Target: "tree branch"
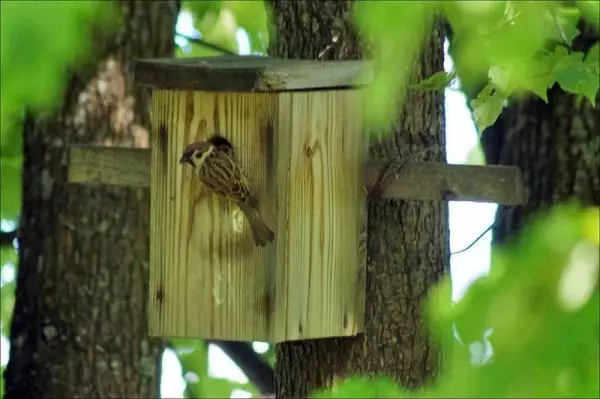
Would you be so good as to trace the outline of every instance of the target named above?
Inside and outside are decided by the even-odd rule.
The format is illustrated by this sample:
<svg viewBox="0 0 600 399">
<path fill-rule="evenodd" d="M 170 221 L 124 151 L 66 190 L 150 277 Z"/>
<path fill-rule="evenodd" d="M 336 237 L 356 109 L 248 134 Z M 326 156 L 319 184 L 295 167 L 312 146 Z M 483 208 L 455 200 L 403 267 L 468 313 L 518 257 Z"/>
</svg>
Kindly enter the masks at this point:
<svg viewBox="0 0 600 399">
<path fill-rule="evenodd" d="M 233 341 L 219 341 L 207 341 L 222 349 L 239 367 L 253 384 L 258 388 L 262 395 L 269 395 L 274 393 L 274 372 L 270 365 L 257 354 L 249 343 Z"/>
<path fill-rule="evenodd" d="M 219 347 L 225 354 L 231 358 L 247 377 L 258 389 L 264 397 L 274 394 L 274 372 L 271 366 L 258 355 L 253 349 L 249 343 L 232 341 L 207 340 L 205 344 L 213 344 Z M 166 343 L 166 349 L 176 350 L 171 340 Z"/>
<path fill-rule="evenodd" d="M 0 245 L 12 245 L 13 241 L 17 238 L 17 234 L 16 230 L 15 230 L 7 232 L 1 231 L 0 232 Z"/>
<path fill-rule="evenodd" d="M 191 43 L 201 45 L 203 46 L 222 53 L 230 55 L 240 55 L 224 47 L 211 43 L 199 38 L 196 38 L 185 35 L 178 33 L 177 32 L 176 36 L 187 40 Z"/>
</svg>

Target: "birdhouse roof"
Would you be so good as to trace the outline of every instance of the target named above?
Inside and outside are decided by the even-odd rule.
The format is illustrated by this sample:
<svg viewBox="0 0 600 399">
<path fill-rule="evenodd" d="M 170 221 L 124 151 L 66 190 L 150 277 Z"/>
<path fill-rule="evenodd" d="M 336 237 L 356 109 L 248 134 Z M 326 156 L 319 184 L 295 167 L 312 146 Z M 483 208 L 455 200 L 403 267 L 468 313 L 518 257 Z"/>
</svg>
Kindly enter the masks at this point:
<svg viewBox="0 0 600 399">
<path fill-rule="evenodd" d="M 156 89 L 216 91 L 261 92 L 276 92 L 285 91 L 352 88 L 367 84 L 371 79 L 371 69 L 368 61 L 329 61 L 281 59 L 258 56 L 218 56 L 214 57 L 171 59 L 146 59 L 135 61 L 135 77 L 136 83 Z"/>
</svg>

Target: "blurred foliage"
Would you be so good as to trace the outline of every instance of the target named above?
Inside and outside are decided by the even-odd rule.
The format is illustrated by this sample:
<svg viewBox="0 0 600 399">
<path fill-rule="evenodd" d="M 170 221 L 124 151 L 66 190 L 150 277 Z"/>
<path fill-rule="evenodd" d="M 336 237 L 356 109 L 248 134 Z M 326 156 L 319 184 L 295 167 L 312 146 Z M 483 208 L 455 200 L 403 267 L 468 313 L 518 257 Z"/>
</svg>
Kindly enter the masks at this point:
<svg viewBox="0 0 600 399">
<path fill-rule="evenodd" d="M 240 45 L 237 34 L 247 35 L 248 43 L 248 52 L 252 54 L 266 54 L 269 39 L 268 34 L 267 15 L 264 2 L 259 0 L 249 1 L 205 0 L 207 1 L 184 1 L 182 11 L 192 17 L 194 33 L 180 31 L 180 45 L 177 51 L 177 57 L 199 57 L 219 55 L 222 53 L 195 42 L 188 43 L 186 38 L 199 39 L 219 46 L 234 53 L 240 53 Z"/>
<path fill-rule="evenodd" d="M 444 369 L 433 384 L 418 392 L 408 392 L 389 380 L 354 378 L 341 382 L 328 392 L 320 392 L 312 397 L 371 397 L 375 398 L 392 397 L 560 397 L 568 398 L 600 397 L 599 353 L 600 306 L 599 285 L 600 253 L 600 208 L 583 209 L 571 204 L 556 207 L 548 214 L 539 214 L 513 243 L 494 251 L 490 274 L 477 280 L 458 304 L 450 305 L 446 301 L 452 286 L 448 277 L 430 293 L 429 306 L 432 331 L 451 331 L 455 326 L 462 343 L 480 342 L 487 328 L 493 328 L 493 332 L 483 341 L 493 349 L 491 360 L 481 365 L 475 364 L 465 352 L 467 347 L 457 341 L 454 348 L 445 348 L 450 355 L 444 365 Z"/>
<path fill-rule="evenodd" d="M 474 2 L 456 1 L 432 2 L 358 2 L 355 8 L 355 21 L 370 46 L 375 66 L 375 79 L 364 95 L 370 99 L 366 102 L 367 121 L 374 131 L 386 130 L 396 116 L 406 94 L 406 84 L 411 89 L 444 89 L 456 73 L 464 90 L 469 93 L 483 81 L 488 83 L 472 102 L 475 121 L 480 132 L 494 122 L 510 98 L 533 94 L 547 101 L 547 90 L 556 83 L 564 90 L 584 97 L 594 105 L 600 84 L 598 46 L 587 54 L 571 50 L 573 39 L 580 34 L 577 25 L 583 15 L 590 24 L 599 24 L 600 1 L 580 1 L 569 7 L 559 2 L 527 1 L 486 1 Z M 456 70 L 449 74 L 440 71 L 421 82 L 408 82 L 412 66 L 425 37 L 426 29 L 431 28 L 433 15 L 442 15 L 449 23 L 453 32 L 450 47 Z"/>
<path fill-rule="evenodd" d="M 235 389 L 243 390 L 252 394 L 252 397 L 256 397 L 260 394 L 250 381 L 244 384 L 233 381 L 229 379 L 219 378 L 211 375 L 209 371 L 208 350 L 206 342 L 202 340 L 176 339 L 171 341 L 172 348 L 177 355 L 182 367 L 182 377 L 186 383 L 185 394 L 185 398 L 229 398 Z"/>
<path fill-rule="evenodd" d="M 34 2 L 30 1 L 1 1 L 0 6 L 0 93 L 0 160 L 1 171 L 0 188 L 3 197 L 0 203 L 0 219 L 17 220 L 20 204 L 21 122 L 24 108 L 38 113 L 49 111 L 60 103 L 67 75 L 72 67 L 85 59 L 91 47 L 91 37 L 89 33 L 92 22 L 109 27 L 108 22 L 115 19 L 109 2 L 79 1 L 75 2 L 55 1 Z"/>
</svg>

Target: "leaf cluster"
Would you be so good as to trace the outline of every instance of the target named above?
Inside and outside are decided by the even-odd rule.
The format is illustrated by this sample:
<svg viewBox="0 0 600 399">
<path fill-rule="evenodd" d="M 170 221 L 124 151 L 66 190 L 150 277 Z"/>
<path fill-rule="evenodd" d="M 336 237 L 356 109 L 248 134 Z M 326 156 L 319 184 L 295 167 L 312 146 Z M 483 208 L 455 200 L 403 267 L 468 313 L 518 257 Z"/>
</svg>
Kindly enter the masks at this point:
<svg viewBox="0 0 600 399">
<path fill-rule="evenodd" d="M 355 9 L 355 20 L 361 32 L 367 40 L 375 65 L 375 81 L 365 95 L 370 99 L 366 109 L 368 121 L 375 127 L 388 126 L 396 116 L 406 94 L 406 84 L 412 89 L 444 89 L 457 75 L 464 90 L 471 93 L 482 81 L 488 82 L 472 101 L 475 122 L 480 131 L 494 122 L 510 98 L 533 94 L 547 102 L 547 90 L 557 84 L 565 91 L 585 98 L 594 105 L 600 85 L 600 58 L 597 41 L 587 53 L 572 50 L 574 41 L 580 33 L 578 26 L 582 20 L 597 27 L 600 13 L 600 3 L 587 1 L 570 2 L 576 5 L 566 6 L 560 2 L 494 1 L 469 2 L 449 1 L 445 2 L 396 2 L 392 4 L 377 2 L 359 2 Z M 411 73 L 419 52 L 429 37 L 427 33 L 436 18 L 447 21 L 452 33 L 449 47 L 454 63 L 454 70 L 449 73 L 440 71 L 416 83 Z"/>
<path fill-rule="evenodd" d="M 600 353 L 599 333 L 600 301 L 599 291 L 600 245 L 600 208 L 583 209 L 571 204 L 554 208 L 550 213 L 538 215 L 515 241 L 503 248 L 495 249 L 490 274 L 476 281 L 463 298 L 456 305 L 449 305 L 446 300 L 449 296 L 450 280 L 446 279 L 430 293 L 428 304 L 431 330 L 436 334 L 457 330 L 459 340 L 441 345 L 448 354 L 443 370 L 434 383 L 417 392 L 406 391 L 388 379 L 351 378 L 338 384 L 329 391 L 317 393 L 314 398 L 385 397 L 598 397 L 600 393 L 599 381 Z M 493 353 L 488 361 L 474 362 L 467 351 L 477 343 L 489 347 Z"/>
</svg>

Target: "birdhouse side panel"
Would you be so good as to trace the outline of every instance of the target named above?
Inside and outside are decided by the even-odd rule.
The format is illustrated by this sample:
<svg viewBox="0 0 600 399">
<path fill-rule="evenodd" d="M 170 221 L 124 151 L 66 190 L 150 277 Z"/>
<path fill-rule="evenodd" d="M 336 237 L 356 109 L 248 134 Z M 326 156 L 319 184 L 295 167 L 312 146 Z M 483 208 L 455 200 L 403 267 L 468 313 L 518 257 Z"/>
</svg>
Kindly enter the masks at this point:
<svg viewBox="0 0 600 399">
<path fill-rule="evenodd" d="M 279 121 L 276 137 L 280 174 L 278 181 L 279 249 L 276 280 L 277 325 L 273 329 L 274 340 L 278 341 L 354 335 L 362 330 L 364 317 L 364 249 L 359 245 L 366 228 L 366 196 L 363 188 L 365 163 L 367 155 L 367 141 L 363 128 L 357 92 L 348 90 L 281 93 L 279 99 Z M 287 228 L 283 237 L 282 224 Z"/>
</svg>

